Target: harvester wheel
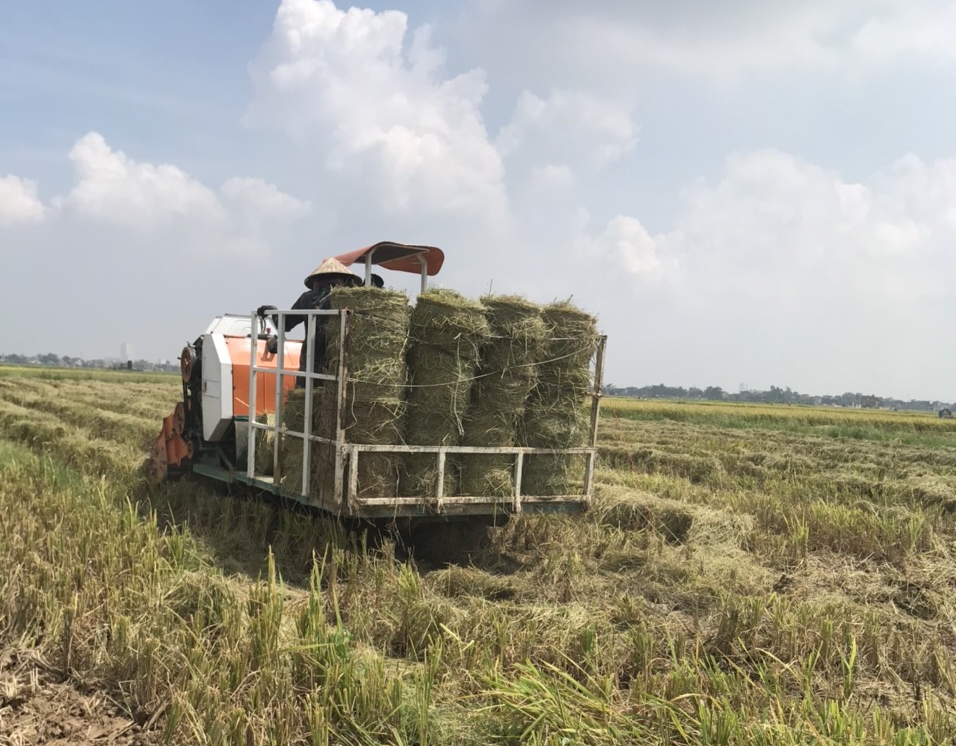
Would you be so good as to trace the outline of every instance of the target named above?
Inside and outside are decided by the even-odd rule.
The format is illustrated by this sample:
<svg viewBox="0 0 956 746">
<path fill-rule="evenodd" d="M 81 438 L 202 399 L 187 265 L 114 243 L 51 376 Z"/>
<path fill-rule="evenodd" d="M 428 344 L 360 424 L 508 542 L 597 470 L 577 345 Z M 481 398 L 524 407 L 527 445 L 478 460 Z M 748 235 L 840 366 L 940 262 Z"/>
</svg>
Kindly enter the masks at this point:
<svg viewBox="0 0 956 746">
<path fill-rule="evenodd" d="M 188 345 L 181 351 L 180 362 L 181 374 L 183 382 L 187 384 L 190 380 L 197 360 L 195 349 Z"/>
</svg>

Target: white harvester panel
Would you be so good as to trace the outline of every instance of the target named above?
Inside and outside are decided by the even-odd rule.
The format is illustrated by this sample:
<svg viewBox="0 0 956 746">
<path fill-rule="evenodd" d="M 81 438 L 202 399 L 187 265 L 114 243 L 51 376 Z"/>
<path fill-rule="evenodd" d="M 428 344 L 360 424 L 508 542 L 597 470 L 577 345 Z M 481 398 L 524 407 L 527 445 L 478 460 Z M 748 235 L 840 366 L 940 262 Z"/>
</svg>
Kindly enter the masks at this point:
<svg viewBox="0 0 956 746">
<path fill-rule="evenodd" d="M 244 337 L 250 335 L 250 316 L 243 316 L 232 314 L 224 314 L 213 319 L 204 334 L 217 334 L 225 336 L 235 336 Z"/>
<path fill-rule="evenodd" d="M 226 432 L 233 418 L 233 382 L 232 363 L 223 333 L 205 333 L 202 338 L 202 401 L 203 439 L 210 442 L 219 441 Z M 216 323 L 225 317 L 219 317 L 209 328 L 216 328 Z M 245 319 L 246 334 L 249 328 L 249 320 Z"/>
</svg>

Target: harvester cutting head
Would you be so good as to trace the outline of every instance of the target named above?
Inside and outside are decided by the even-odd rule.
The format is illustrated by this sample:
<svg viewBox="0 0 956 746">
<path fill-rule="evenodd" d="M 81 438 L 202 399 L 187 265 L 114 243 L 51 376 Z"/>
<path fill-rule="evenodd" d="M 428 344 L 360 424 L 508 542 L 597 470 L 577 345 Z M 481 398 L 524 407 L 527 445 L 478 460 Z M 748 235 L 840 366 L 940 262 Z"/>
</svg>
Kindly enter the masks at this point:
<svg viewBox="0 0 956 746">
<path fill-rule="evenodd" d="M 183 402 L 178 402 L 171 414 L 164 418 L 161 432 L 151 446 L 146 460 L 143 467 L 145 475 L 151 483 L 157 484 L 165 480 L 171 467 L 178 467 L 193 456 L 193 444 L 184 438 L 184 430 L 186 423 L 185 409 Z"/>
</svg>

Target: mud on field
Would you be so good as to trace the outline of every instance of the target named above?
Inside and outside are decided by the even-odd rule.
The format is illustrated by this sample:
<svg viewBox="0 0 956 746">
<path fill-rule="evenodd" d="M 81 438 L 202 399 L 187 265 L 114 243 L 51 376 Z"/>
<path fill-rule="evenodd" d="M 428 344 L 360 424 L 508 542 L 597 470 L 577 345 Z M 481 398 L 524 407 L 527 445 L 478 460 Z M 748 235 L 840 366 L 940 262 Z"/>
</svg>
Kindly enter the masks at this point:
<svg viewBox="0 0 956 746">
<path fill-rule="evenodd" d="M 127 717 L 117 705 L 99 692 L 84 690 L 73 683 L 61 680 L 33 651 L 9 651 L 0 652 L 0 746 L 66 746 L 104 745 L 117 746 L 152 746 L 160 741 L 160 733 L 145 717 L 141 724 Z"/>
</svg>

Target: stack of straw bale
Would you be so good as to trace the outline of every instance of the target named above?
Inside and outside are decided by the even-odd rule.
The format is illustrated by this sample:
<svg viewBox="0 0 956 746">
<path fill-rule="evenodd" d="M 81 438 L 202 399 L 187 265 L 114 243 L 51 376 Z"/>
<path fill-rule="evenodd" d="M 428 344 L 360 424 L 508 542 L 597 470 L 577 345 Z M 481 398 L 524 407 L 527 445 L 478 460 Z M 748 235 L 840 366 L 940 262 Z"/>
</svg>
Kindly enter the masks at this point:
<svg viewBox="0 0 956 746">
<path fill-rule="evenodd" d="M 280 442 L 280 454 L 281 482 L 283 489 L 299 494 L 302 488 L 303 460 L 303 438 L 289 435 L 282 435 Z M 303 432 L 305 420 L 305 389 L 291 389 L 286 393 L 282 406 L 281 419 L 282 427 L 295 432 Z M 316 485 L 310 485 L 313 491 Z"/>
<path fill-rule="evenodd" d="M 523 419 L 527 399 L 538 378 L 537 364 L 544 356 L 549 330 L 542 317 L 540 306 L 518 296 L 486 296 L 481 299 L 491 331 L 491 337 L 482 349 L 477 379 L 472 389 L 469 409 L 465 419 L 462 445 L 508 447 L 516 445 L 518 423 Z M 508 455 L 462 454 L 459 460 L 461 467 L 461 488 L 463 494 L 504 497 L 513 494 L 514 457 Z"/>
<path fill-rule="evenodd" d="M 333 309 L 350 309 L 347 337 L 343 346 L 339 316 L 320 317 L 327 344 L 326 358 L 319 373 L 337 374 L 341 357 L 345 354 L 349 376 L 342 413 L 342 424 L 347 442 L 381 445 L 401 444 L 404 425 L 406 371 L 405 354 L 408 335 L 409 311 L 407 296 L 403 293 L 371 287 L 341 288 L 331 290 L 328 306 Z M 396 496 L 401 457 L 391 454 L 366 454 L 358 458 L 358 495 L 362 497 Z M 313 390 L 313 435 L 335 440 L 338 414 L 338 384 L 333 381 L 316 381 Z M 324 501 L 335 501 L 334 486 L 335 450 L 333 445 L 314 441 L 311 447 L 310 495 Z M 283 485 L 295 493 L 301 490 L 303 448 L 301 438 L 286 436 L 280 445 L 282 455 Z M 302 431 L 304 427 L 305 389 L 294 389 L 288 393 L 283 408 L 283 421 L 287 428 Z"/>
<path fill-rule="evenodd" d="M 408 362 L 410 384 L 404 442 L 410 445 L 451 446 L 460 444 L 465 416 L 481 350 L 491 332 L 482 304 L 464 297 L 453 291 L 438 289 L 420 294 L 411 316 L 409 339 Z M 401 494 L 411 496 L 433 496 L 437 487 L 437 457 L 433 454 L 408 454 L 405 459 L 405 467 L 401 482 Z M 458 494 L 458 482 L 453 460 L 448 460 L 443 487 L 445 495 Z"/>
<path fill-rule="evenodd" d="M 550 333 L 543 362 L 538 366 L 538 379 L 529 396 L 519 431 L 519 443 L 527 447 L 559 449 L 586 445 L 589 422 L 588 414 L 583 405 L 592 385 L 590 363 L 596 349 L 598 338 L 595 318 L 564 300 L 545 306 L 542 315 Z M 525 458 L 522 481 L 522 494 L 545 496 L 566 494 L 584 487 L 578 484 L 583 463 L 582 457 L 541 454 Z"/>
<path fill-rule="evenodd" d="M 363 286 L 334 288 L 328 298 L 332 309 L 350 309 L 345 350 L 341 338 L 339 317 L 328 317 L 325 331 L 327 342 L 327 372 L 336 374 L 342 354 L 346 356 L 349 378 L 342 417 L 347 442 L 375 445 L 397 445 L 403 443 L 407 374 L 406 357 L 410 312 L 406 293 Z M 392 497 L 397 496 L 401 457 L 395 454 L 381 453 L 362 453 L 358 461 L 358 497 Z M 335 438 L 337 385 L 328 381 L 319 391 L 316 413 L 316 433 L 328 438 Z M 313 477 L 317 482 L 330 483 L 334 467 L 334 451 L 330 446 L 320 445 Z"/>
</svg>

